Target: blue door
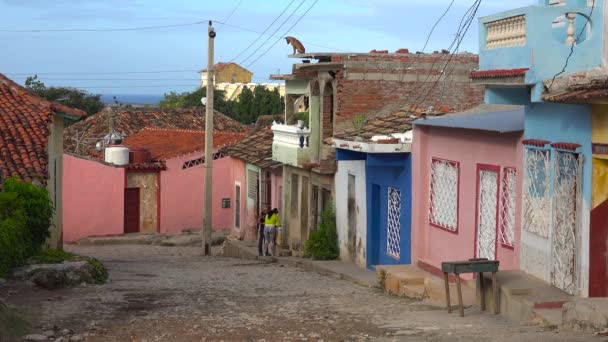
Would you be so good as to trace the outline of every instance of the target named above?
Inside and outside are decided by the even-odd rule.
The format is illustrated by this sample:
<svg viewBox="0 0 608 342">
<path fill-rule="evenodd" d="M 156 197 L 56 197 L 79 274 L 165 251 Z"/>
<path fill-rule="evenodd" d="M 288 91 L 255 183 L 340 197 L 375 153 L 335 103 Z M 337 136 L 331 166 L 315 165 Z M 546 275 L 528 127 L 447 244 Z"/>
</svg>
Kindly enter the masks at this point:
<svg viewBox="0 0 608 342">
<path fill-rule="evenodd" d="M 368 267 L 373 268 L 373 266 L 380 264 L 380 248 L 379 244 L 380 238 L 380 211 L 381 207 L 380 198 L 380 186 L 376 184 L 372 184 L 371 199 L 371 215 L 369 216 L 371 219 L 371 239 L 368 243 L 369 248 L 368 248 L 371 252 L 367 262 Z"/>
</svg>

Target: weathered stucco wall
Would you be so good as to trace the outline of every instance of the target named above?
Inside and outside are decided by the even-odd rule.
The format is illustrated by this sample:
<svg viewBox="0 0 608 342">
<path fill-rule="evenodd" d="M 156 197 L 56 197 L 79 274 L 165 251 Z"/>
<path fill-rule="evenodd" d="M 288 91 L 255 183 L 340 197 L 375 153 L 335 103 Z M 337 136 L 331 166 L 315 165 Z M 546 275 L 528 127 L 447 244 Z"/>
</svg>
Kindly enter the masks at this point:
<svg viewBox="0 0 608 342">
<path fill-rule="evenodd" d="M 498 242 L 497 255 L 501 269 L 519 269 L 521 217 L 521 192 L 522 176 L 521 133 L 508 133 L 502 134 L 479 131 L 435 127 L 415 126 L 413 146 L 413 174 L 412 187 L 413 191 L 412 230 L 412 261 L 425 263 L 440 269 L 442 261 L 465 260 L 475 256 L 477 167 L 477 163 L 517 168 L 517 195 L 515 233 L 515 249 L 508 249 Z M 460 162 L 459 179 L 458 227 L 457 233 L 432 226 L 429 222 L 429 209 L 430 167 L 432 158 L 438 158 Z"/>
<path fill-rule="evenodd" d="M 158 231 L 158 172 L 143 172 L 127 171 L 127 188 L 139 188 L 140 194 L 140 225 L 139 225 L 141 233 L 153 233 Z"/>
<path fill-rule="evenodd" d="M 340 251 L 340 258 L 343 260 L 353 262 L 362 267 L 366 267 L 367 224 L 366 183 L 366 173 L 365 160 L 358 160 L 354 161 L 338 161 L 338 170 L 335 176 L 336 197 L 336 201 L 335 205 L 338 240 Z M 354 189 L 355 195 L 354 199 L 349 197 L 349 176 L 354 176 Z M 351 213 L 349 207 L 356 211 Z M 357 222 L 350 222 L 355 219 Z"/>
<path fill-rule="evenodd" d="M 199 165 L 185 169 L 183 169 L 184 162 L 200 158 L 203 154 L 197 153 L 166 160 L 167 170 L 161 172 L 161 191 L 160 195 L 161 201 L 161 224 L 160 228 L 161 232 L 179 232 L 185 229 L 201 229 L 203 220 L 204 169 L 203 165 Z M 222 198 L 233 198 L 233 185 L 232 158 L 222 158 L 213 161 L 213 202 L 212 206 L 213 214 L 213 226 L 214 230 L 230 229 L 234 223 L 234 215 L 231 215 L 231 208 L 221 209 Z M 233 207 L 234 200 L 232 200 L 231 207 Z"/>
<path fill-rule="evenodd" d="M 64 225 L 63 234 L 63 240 L 69 242 L 90 236 L 98 236 L 122 234 L 124 225 L 124 203 L 125 169 L 113 167 L 100 162 L 81 158 L 65 154 L 63 158 L 63 221 Z"/>
<path fill-rule="evenodd" d="M 525 139 L 541 139 L 553 142 L 565 142 L 581 144 L 580 150 L 583 155 L 582 186 L 582 201 L 580 211 L 580 230 L 577 237 L 578 242 L 576 254 L 580 295 L 586 296 L 588 291 L 589 269 L 590 208 L 591 200 L 592 176 L 591 139 L 592 129 L 591 106 L 541 103 L 526 106 Z M 550 283 L 550 273 L 552 269 L 551 243 L 553 236 L 553 229 L 549 229 L 549 236 L 545 238 L 523 230 L 521 240 L 521 268 L 526 271 Z M 551 184 L 551 195 L 553 199 L 553 184 Z M 551 164 L 553 169 L 554 157 L 552 155 Z M 551 172 L 551 180 L 553 180 L 553 172 Z"/>
</svg>

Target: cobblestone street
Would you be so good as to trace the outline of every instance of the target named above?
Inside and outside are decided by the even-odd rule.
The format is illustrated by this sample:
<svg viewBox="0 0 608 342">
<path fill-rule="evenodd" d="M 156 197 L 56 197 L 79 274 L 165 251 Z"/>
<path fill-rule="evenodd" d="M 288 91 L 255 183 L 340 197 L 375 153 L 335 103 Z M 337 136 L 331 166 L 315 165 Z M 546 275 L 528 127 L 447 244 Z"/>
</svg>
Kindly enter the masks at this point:
<svg viewBox="0 0 608 342">
<path fill-rule="evenodd" d="M 70 246 L 69 250 L 85 255 L 95 256 L 105 263 L 110 272 L 110 281 L 107 285 L 81 287 L 57 293 L 39 290 L 30 293 L 18 291 L 9 299 L 9 303 L 27 305 L 41 311 L 40 334 L 44 325 L 55 325 L 61 329 L 68 328 L 88 341 L 329 341 L 579 341 L 601 340 L 585 334 L 545 330 L 535 326 L 526 326 L 506 321 L 500 317 L 470 309 L 464 318 L 447 314 L 443 309 L 384 294 L 373 288 L 367 288 L 345 281 L 273 263 L 263 263 L 220 257 L 201 257 L 199 248 L 172 248 L 149 246 L 113 246 L 79 247 Z M 42 301 L 42 306 L 35 305 L 35 301 Z"/>
</svg>

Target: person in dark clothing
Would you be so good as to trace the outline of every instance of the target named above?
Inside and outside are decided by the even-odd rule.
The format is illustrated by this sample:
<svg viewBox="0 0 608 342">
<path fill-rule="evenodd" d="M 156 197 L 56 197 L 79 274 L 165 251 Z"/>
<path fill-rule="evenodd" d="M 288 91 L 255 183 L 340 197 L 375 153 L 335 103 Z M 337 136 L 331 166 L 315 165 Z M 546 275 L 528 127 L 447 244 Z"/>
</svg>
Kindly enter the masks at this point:
<svg viewBox="0 0 608 342">
<path fill-rule="evenodd" d="M 264 254 L 263 248 L 264 242 L 264 234 L 265 220 L 266 216 L 270 211 L 270 207 L 267 208 L 262 210 L 262 211 L 259 217 L 258 224 L 258 256 L 263 256 Z"/>
</svg>

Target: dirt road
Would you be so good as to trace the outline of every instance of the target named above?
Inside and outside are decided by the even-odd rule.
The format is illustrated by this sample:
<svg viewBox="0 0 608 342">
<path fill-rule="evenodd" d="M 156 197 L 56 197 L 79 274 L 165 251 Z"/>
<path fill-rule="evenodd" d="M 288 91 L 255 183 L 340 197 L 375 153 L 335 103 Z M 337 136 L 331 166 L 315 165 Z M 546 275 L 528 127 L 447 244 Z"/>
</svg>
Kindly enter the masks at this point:
<svg viewBox="0 0 608 342">
<path fill-rule="evenodd" d="M 375 289 L 289 267 L 220 257 L 202 257 L 198 248 L 159 247 L 155 246 L 111 246 L 81 247 L 69 246 L 69 250 L 80 254 L 93 256 L 103 261 L 110 271 L 110 280 L 108 284 L 97 286 L 88 286 L 54 292 L 13 287 L 8 303 L 30 308 L 32 312 L 39 312 L 39 325 L 54 324 L 61 328 L 71 329 L 86 341 L 357 341 L 601 341 L 585 334 L 543 330 L 535 326 L 525 326 L 507 321 L 500 317 L 472 310 L 463 318 L 447 314 L 443 309 L 387 295 Z"/>
</svg>

